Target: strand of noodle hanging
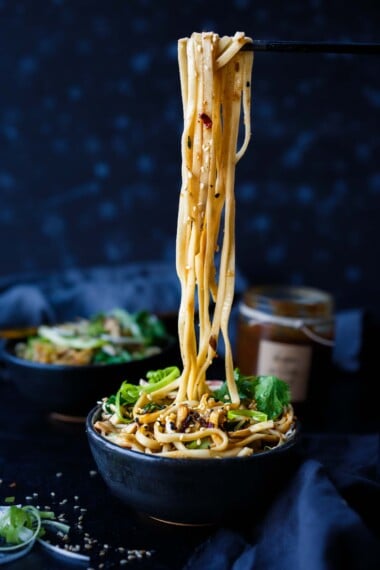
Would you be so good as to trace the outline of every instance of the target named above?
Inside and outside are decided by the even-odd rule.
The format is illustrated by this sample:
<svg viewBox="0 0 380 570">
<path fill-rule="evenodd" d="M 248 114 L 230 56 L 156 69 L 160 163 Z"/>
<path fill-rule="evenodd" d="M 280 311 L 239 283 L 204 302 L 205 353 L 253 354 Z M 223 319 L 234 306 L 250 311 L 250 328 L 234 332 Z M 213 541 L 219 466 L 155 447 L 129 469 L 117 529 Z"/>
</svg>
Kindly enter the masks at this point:
<svg viewBox="0 0 380 570">
<path fill-rule="evenodd" d="M 178 332 L 181 355 L 183 363 L 182 381 L 177 396 L 178 400 L 183 400 L 186 394 L 186 387 L 191 363 L 185 361 L 190 352 L 189 347 L 185 345 L 190 333 L 185 329 L 187 312 L 190 311 L 189 322 L 194 318 L 194 309 L 189 303 L 189 271 L 187 267 L 187 254 L 191 231 L 189 205 L 189 187 L 192 168 L 192 154 L 191 150 L 193 135 L 196 98 L 196 75 L 188 73 L 188 69 L 195 66 L 194 56 L 192 45 L 185 39 L 179 40 L 178 47 L 179 66 L 183 106 L 184 128 L 181 142 L 182 164 L 182 183 L 180 197 L 177 227 L 176 256 L 176 266 L 181 288 L 181 297 L 178 322 Z"/>
</svg>

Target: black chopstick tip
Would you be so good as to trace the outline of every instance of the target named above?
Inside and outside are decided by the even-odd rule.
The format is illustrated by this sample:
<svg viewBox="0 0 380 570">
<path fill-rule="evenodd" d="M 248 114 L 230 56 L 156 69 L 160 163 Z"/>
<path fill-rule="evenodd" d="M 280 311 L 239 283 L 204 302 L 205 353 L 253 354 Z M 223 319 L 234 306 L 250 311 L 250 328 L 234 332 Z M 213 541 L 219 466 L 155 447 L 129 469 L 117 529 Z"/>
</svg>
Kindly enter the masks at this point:
<svg viewBox="0 0 380 570">
<path fill-rule="evenodd" d="M 314 53 L 347 54 L 380 54 L 380 42 L 343 42 L 321 41 L 288 41 L 254 40 L 250 43 L 246 43 L 241 49 L 241 51 L 297 53 Z"/>
</svg>

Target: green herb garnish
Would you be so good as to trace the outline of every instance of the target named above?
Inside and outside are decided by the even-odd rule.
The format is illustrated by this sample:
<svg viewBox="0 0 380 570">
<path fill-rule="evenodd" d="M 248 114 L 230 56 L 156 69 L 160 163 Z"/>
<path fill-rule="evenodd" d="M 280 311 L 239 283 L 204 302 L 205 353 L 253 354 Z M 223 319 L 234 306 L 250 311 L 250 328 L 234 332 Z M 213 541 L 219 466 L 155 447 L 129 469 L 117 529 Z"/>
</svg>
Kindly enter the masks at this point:
<svg viewBox="0 0 380 570">
<path fill-rule="evenodd" d="M 109 412 L 109 405 L 114 404 L 119 420 L 129 423 L 132 419 L 126 415 L 127 410 L 136 403 L 139 398 L 143 393 L 148 394 L 161 389 L 168 385 L 181 375 L 178 367 L 173 366 L 153 371 L 149 371 L 146 375 L 149 383 L 142 385 L 129 384 L 126 380 L 122 383 L 116 395 L 110 396 L 104 404 L 105 409 Z"/>
<path fill-rule="evenodd" d="M 195 440 L 187 444 L 186 447 L 189 449 L 209 449 L 211 445 L 211 441 L 210 438 L 206 437 L 199 440 Z"/>
<path fill-rule="evenodd" d="M 249 399 L 250 400 L 254 399 L 254 387 L 253 383 L 256 378 L 255 376 L 245 376 L 240 373 L 239 369 L 234 369 L 234 378 L 238 390 L 239 396 L 241 400 Z M 214 392 L 215 398 L 223 402 L 226 401 L 230 401 L 230 396 L 229 394 L 227 382 L 224 382 L 220 388 Z"/>
<path fill-rule="evenodd" d="M 43 511 L 31 505 L 24 506 L 7 504 L 6 506 L 0 506 L 0 565 L 9 563 L 24 556 L 33 548 L 34 544 L 38 541 L 42 547 L 56 554 L 88 563 L 89 557 L 78 552 L 68 551 L 53 544 L 44 538 L 46 531 L 68 534 L 70 529 L 68 525 L 56 520 L 53 511 Z M 14 502 L 15 497 L 7 497 L 4 502 L 9 503 Z"/>
<path fill-rule="evenodd" d="M 290 402 L 290 389 L 287 383 L 274 376 L 260 376 L 256 378 L 255 387 L 255 399 L 257 404 L 257 408 L 267 414 L 269 419 L 276 419 L 282 412 L 285 406 L 287 406 Z"/>
<path fill-rule="evenodd" d="M 267 419 L 276 419 L 283 411 L 284 407 L 290 403 L 290 392 L 289 385 L 285 382 L 274 376 L 243 376 L 237 368 L 234 372 L 235 380 L 241 400 L 255 400 L 257 405 L 257 410 L 267 415 Z M 215 399 L 225 402 L 231 401 L 226 381 L 220 388 L 214 392 Z"/>
<path fill-rule="evenodd" d="M 252 419 L 258 422 L 262 422 L 267 421 L 268 417 L 265 413 L 255 410 L 238 409 L 236 410 L 229 410 L 227 413 L 227 417 L 229 420 L 233 420 L 248 419 L 246 418 Z"/>
</svg>

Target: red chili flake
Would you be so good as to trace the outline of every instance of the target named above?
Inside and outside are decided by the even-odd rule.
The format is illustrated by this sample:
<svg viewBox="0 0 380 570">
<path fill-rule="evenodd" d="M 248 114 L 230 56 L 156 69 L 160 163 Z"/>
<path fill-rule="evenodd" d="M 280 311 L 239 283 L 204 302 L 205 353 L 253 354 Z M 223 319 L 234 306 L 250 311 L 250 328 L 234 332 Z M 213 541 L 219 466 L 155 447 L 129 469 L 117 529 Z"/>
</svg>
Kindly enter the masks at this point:
<svg viewBox="0 0 380 570">
<path fill-rule="evenodd" d="M 212 121 L 210 117 L 205 113 L 201 113 L 203 114 L 200 114 L 200 118 L 204 124 L 207 129 L 211 128 L 212 126 Z"/>
<path fill-rule="evenodd" d="M 215 335 L 211 335 L 209 339 L 209 343 L 211 347 L 214 351 L 216 351 L 217 345 L 217 343 Z"/>
</svg>

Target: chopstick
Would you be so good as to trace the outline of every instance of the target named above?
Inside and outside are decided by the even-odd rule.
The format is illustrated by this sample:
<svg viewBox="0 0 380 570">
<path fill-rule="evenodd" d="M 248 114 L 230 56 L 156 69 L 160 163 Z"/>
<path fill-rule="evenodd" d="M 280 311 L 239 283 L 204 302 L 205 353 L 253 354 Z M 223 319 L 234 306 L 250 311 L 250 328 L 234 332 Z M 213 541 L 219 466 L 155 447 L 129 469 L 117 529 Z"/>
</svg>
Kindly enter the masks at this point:
<svg viewBox="0 0 380 570">
<path fill-rule="evenodd" d="M 325 41 L 321 42 L 313 41 L 289 41 L 253 40 L 253 42 L 243 46 L 242 50 L 258 52 L 281 52 L 304 53 L 320 53 L 343 54 L 380 54 L 380 42 L 335 42 Z"/>
</svg>

